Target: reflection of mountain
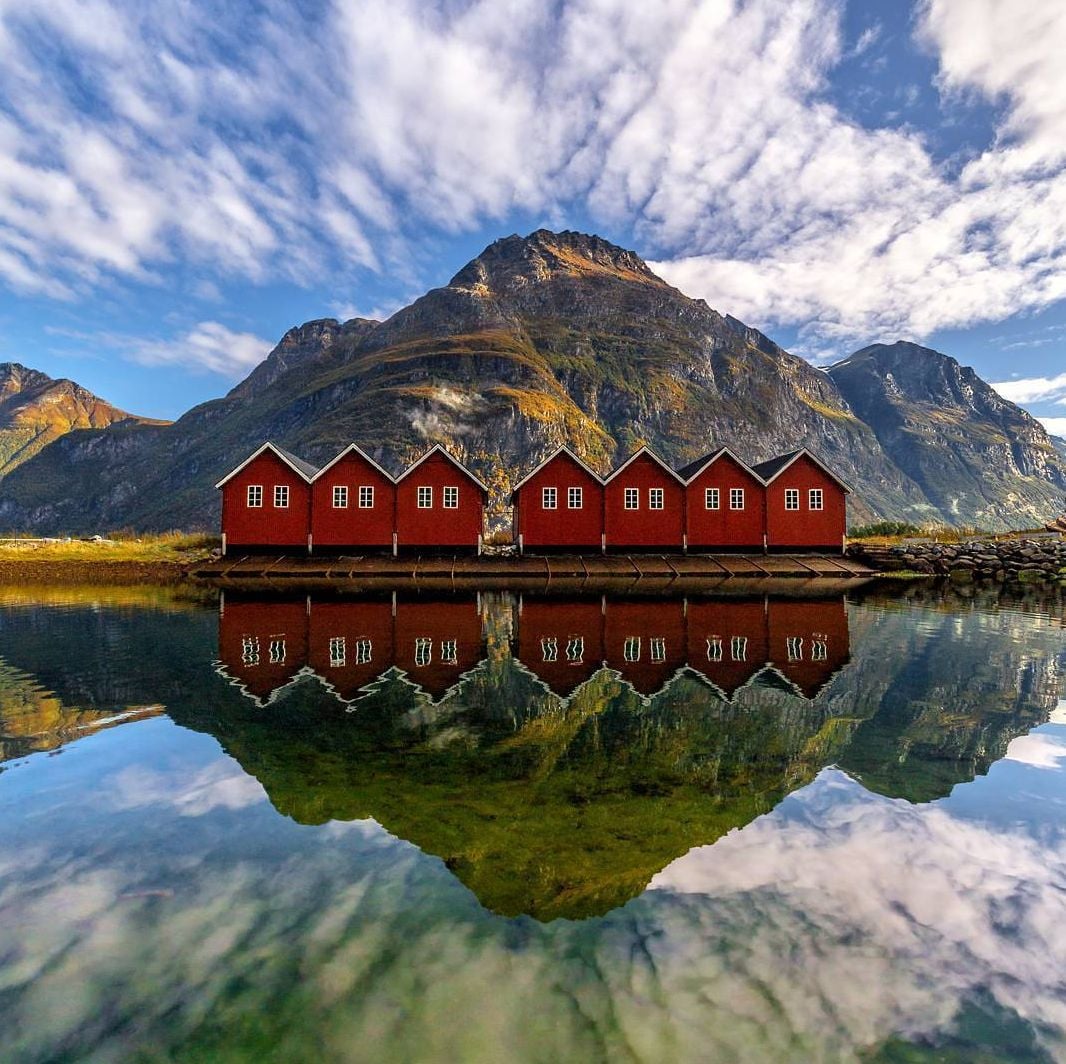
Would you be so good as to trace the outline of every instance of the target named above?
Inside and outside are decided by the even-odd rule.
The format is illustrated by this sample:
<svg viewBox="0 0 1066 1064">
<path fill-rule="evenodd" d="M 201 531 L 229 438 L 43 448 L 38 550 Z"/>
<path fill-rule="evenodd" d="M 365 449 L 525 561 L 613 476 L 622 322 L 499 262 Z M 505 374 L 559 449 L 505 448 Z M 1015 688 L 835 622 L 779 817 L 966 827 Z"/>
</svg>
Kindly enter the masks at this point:
<svg viewBox="0 0 1066 1064">
<path fill-rule="evenodd" d="M 876 601 L 846 609 L 843 601 L 562 600 L 484 596 L 441 601 L 339 600 L 286 603 L 227 599 L 219 626 L 209 612 L 10 608 L 2 611 L 5 655 L 68 704 L 108 710 L 162 701 L 175 722 L 212 735 L 264 786 L 276 810 L 304 824 L 371 818 L 444 861 L 486 906 L 502 913 L 581 917 L 618 907 L 675 858 L 766 812 L 834 761 L 883 793 L 927 801 L 1001 757 L 1008 740 L 1046 717 L 1058 690 L 1062 629 L 1008 610 L 943 611 Z M 21 696 L 0 690 L 0 720 L 12 720 Z M 220 679 L 210 664 L 220 656 L 233 683 Z"/>
</svg>

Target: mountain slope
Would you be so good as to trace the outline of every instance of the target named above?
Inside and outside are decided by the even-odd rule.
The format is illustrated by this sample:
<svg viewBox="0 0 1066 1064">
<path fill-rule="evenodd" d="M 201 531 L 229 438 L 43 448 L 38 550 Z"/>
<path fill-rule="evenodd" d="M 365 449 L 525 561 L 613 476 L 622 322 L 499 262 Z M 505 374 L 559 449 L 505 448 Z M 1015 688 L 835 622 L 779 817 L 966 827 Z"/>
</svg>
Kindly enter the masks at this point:
<svg viewBox="0 0 1066 1064">
<path fill-rule="evenodd" d="M 596 237 L 544 231 L 497 240 L 451 279 L 383 322 L 319 320 L 291 330 L 265 361 L 224 398 L 200 405 L 169 427 L 127 425 L 59 440 L 0 483 L 0 523 L 9 527 L 80 531 L 127 524 L 146 529 L 217 526 L 216 480 L 268 437 L 312 461 L 324 462 L 349 442 L 357 442 L 378 461 L 395 470 L 438 441 L 452 449 L 489 482 L 498 504 L 518 478 L 559 444 L 566 443 L 602 472 L 645 442 L 679 465 L 725 442 L 752 463 L 804 445 L 823 456 L 855 490 L 850 507 L 853 522 L 881 516 L 927 521 L 944 515 L 845 398 L 835 380 L 742 323 L 668 286 L 635 254 Z M 991 523 L 1011 524 L 1018 499 L 1009 491 L 987 505 Z"/>
<path fill-rule="evenodd" d="M 16 363 L 0 363 L 0 476 L 4 476 L 39 452 L 52 441 L 76 429 L 105 428 L 119 422 L 143 423 L 144 419 L 136 418 L 100 399 L 92 393 L 67 379 L 55 380 L 45 374 Z"/>
<path fill-rule="evenodd" d="M 903 341 L 891 345 L 877 344 L 862 349 L 827 371 L 855 412 L 872 428 L 889 458 L 915 482 L 943 515 L 951 521 L 995 527 L 1007 508 L 1018 520 L 1039 523 L 1060 510 L 1066 483 L 1066 463 L 1042 425 L 948 355 Z"/>
</svg>

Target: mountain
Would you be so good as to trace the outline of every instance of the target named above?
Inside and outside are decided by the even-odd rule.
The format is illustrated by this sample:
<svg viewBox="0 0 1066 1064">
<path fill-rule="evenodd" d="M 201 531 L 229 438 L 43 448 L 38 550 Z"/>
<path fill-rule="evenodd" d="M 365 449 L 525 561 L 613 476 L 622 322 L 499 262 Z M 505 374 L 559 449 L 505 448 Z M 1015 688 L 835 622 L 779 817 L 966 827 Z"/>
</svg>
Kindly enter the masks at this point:
<svg viewBox="0 0 1066 1064">
<path fill-rule="evenodd" d="M 0 363 L 0 477 L 9 473 L 19 465 L 30 459 L 54 440 L 76 429 L 104 429 L 119 422 L 144 423 L 145 419 L 136 418 L 104 401 L 72 381 L 65 379 L 55 380 L 45 374 L 16 363 Z"/>
<path fill-rule="evenodd" d="M 998 394 L 971 369 L 960 365 L 954 358 L 916 344 L 902 341 L 868 346 L 827 370 L 853 411 L 873 430 L 886 454 L 919 487 L 937 510 L 951 522 L 993 526 L 1002 520 L 1006 506 L 1018 520 L 1040 523 L 1060 511 L 1066 486 L 1066 463 L 1051 437 L 1037 420 Z"/>
<path fill-rule="evenodd" d="M 170 426 L 120 425 L 59 440 L 0 482 L 0 526 L 55 531 L 86 531 L 125 525 L 141 528 L 218 527 L 215 481 L 267 438 L 314 462 L 325 462 L 349 442 L 357 442 L 380 463 L 395 470 L 437 441 L 451 448 L 491 485 L 494 503 L 502 505 L 513 482 L 558 445 L 565 442 L 601 472 L 645 442 L 679 465 L 725 442 L 752 463 L 804 445 L 821 455 L 854 488 L 850 519 L 857 524 L 878 516 L 916 520 L 970 518 L 932 500 L 848 401 L 835 378 L 784 350 L 761 333 L 666 285 L 637 255 L 594 236 L 543 231 L 497 240 L 442 287 L 432 290 L 385 321 L 320 319 L 290 330 L 266 360 L 224 398 L 202 404 Z M 1032 488 L 1023 497 L 1005 480 L 981 506 L 989 524 L 1003 528 L 1051 497 Z M 1050 482 L 1064 467 L 1047 459 Z"/>
</svg>

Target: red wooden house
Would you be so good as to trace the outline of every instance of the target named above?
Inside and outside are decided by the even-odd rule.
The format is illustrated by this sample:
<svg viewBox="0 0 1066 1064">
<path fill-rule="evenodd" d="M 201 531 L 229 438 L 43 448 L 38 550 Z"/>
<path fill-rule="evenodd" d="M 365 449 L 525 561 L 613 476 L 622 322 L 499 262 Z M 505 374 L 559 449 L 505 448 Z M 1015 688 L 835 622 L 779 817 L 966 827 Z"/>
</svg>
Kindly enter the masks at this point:
<svg viewBox="0 0 1066 1064">
<path fill-rule="evenodd" d="M 727 448 L 723 447 L 677 470 L 686 483 L 685 532 L 687 546 L 689 550 L 742 548 L 763 550 L 765 546 L 765 492 L 763 482 L 751 469 Z"/>
<path fill-rule="evenodd" d="M 472 598 L 441 601 L 415 601 L 398 603 L 394 625 L 394 644 L 395 664 L 405 675 L 407 679 L 419 687 L 435 702 L 443 700 L 460 681 L 465 673 L 472 671 L 485 656 L 482 620 L 477 600 Z"/>
<path fill-rule="evenodd" d="M 685 608 L 683 601 L 676 599 L 608 601 L 604 629 L 604 654 L 607 666 L 616 671 L 643 697 L 649 698 L 660 690 L 685 665 L 687 657 Z"/>
<path fill-rule="evenodd" d="M 268 441 L 217 483 L 216 488 L 222 490 L 222 554 L 235 548 L 271 547 L 309 549 L 311 532 L 311 481 L 317 471 L 314 467 Z"/>
<path fill-rule="evenodd" d="M 364 548 L 394 548 L 396 481 L 357 445 L 352 444 L 316 473 L 312 480 L 312 504 L 311 533 L 313 549 Z"/>
<path fill-rule="evenodd" d="M 219 671 L 261 706 L 273 701 L 279 690 L 292 682 L 307 664 L 307 602 L 303 599 L 293 601 L 222 599 L 219 616 Z"/>
<path fill-rule="evenodd" d="M 521 596 L 517 638 L 517 653 L 523 665 L 536 675 L 551 691 L 565 699 L 603 667 L 604 658 L 604 627 L 605 609 L 600 599 L 553 600 Z"/>
<path fill-rule="evenodd" d="M 363 689 L 392 667 L 395 659 L 393 606 L 390 599 L 365 599 L 356 601 L 316 601 L 312 603 L 309 627 L 309 665 L 335 692 L 344 701 L 353 701 L 363 693 Z"/>
<path fill-rule="evenodd" d="M 813 699 L 829 681 L 850 659 L 849 623 L 843 596 L 822 600 L 768 600 L 769 652 L 773 668 L 782 675 L 806 698 Z"/>
<path fill-rule="evenodd" d="M 605 544 L 606 548 L 658 548 L 677 551 L 683 549 L 685 486 L 681 477 L 646 447 L 642 447 L 604 481 L 604 524 Z"/>
<path fill-rule="evenodd" d="M 753 466 L 753 470 L 765 483 L 767 544 L 769 548 L 804 548 L 842 551 L 845 545 L 846 525 L 846 496 L 851 490 L 805 448 Z"/>
<path fill-rule="evenodd" d="M 604 548 L 604 487 L 602 479 L 576 455 L 565 446 L 558 449 L 517 484 L 512 493 L 514 534 L 520 553 L 528 549 L 557 548 Z"/>
<path fill-rule="evenodd" d="M 725 698 L 731 700 L 739 689 L 748 684 L 766 665 L 769 658 L 768 619 L 766 605 L 763 599 L 707 600 L 695 599 L 687 603 L 687 657 L 689 667 L 709 681 Z"/>
<path fill-rule="evenodd" d="M 405 471 L 396 481 L 396 510 L 395 527 L 397 548 L 468 548 L 481 551 L 484 523 L 484 509 L 488 494 L 486 486 L 458 461 L 437 444 Z"/>
</svg>

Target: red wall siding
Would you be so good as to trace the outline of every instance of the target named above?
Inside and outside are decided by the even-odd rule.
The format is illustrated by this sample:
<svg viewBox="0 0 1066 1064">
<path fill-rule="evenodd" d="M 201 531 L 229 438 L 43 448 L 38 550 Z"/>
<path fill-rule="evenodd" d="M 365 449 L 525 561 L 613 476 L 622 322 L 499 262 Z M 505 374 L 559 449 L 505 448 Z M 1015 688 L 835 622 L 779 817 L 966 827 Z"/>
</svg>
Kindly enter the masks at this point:
<svg viewBox="0 0 1066 1064">
<path fill-rule="evenodd" d="M 729 455 L 725 454 L 715 460 L 687 486 L 686 527 L 689 548 L 744 547 L 762 549 L 765 524 L 765 493 L 762 483 Z M 730 505 L 730 489 L 744 489 L 744 510 L 731 510 Z M 719 488 L 719 510 L 706 509 L 705 492 L 707 488 Z"/>
<path fill-rule="evenodd" d="M 353 452 L 346 455 L 312 484 L 312 531 L 314 547 L 391 547 L 395 513 L 395 487 L 391 480 L 360 455 Z M 358 504 L 359 488 L 365 485 L 374 487 L 374 508 L 361 509 Z M 333 490 L 334 486 L 346 486 L 348 490 L 348 508 L 333 508 Z"/>
<path fill-rule="evenodd" d="M 311 518 L 311 486 L 271 451 L 264 451 L 222 487 L 222 531 L 226 536 L 228 549 L 234 546 L 275 546 L 300 548 L 306 551 Z M 263 508 L 247 508 L 247 486 L 256 484 L 263 485 Z M 288 509 L 276 508 L 273 503 L 274 485 L 288 485 L 290 490 Z"/>
<path fill-rule="evenodd" d="M 396 528 L 399 548 L 419 546 L 444 547 L 456 546 L 476 548 L 483 529 L 483 494 L 480 488 L 443 455 L 437 453 L 431 455 L 412 472 L 401 480 L 396 488 Z M 443 486 L 457 486 L 459 490 L 459 509 L 443 509 Z M 433 490 L 433 506 L 429 509 L 418 509 L 417 504 L 417 490 L 418 486 L 431 486 Z"/>
<path fill-rule="evenodd" d="M 305 601 L 291 602 L 227 600 L 219 614 L 219 657 L 229 675 L 242 683 L 249 692 L 264 701 L 278 688 L 288 683 L 307 662 L 307 615 Z M 270 660 L 273 643 L 275 660 Z"/>
<path fill-rule="evenodd" d="M 603 488 L 601 483 L 566 453 L 557 455 L 520 488 L 516 495 L 516 532 L 522 536 L 525 549 L 546 546 L 571 546 L 600 547 L 603 528 Z M 545 510 L 542 505 L 542 491 L 543 487 L 555 487 L 557 492 L 557 509 Z M 571 486 L 583 488 L 583 505 L 581 509 L 570 509 L 568 505 L 568 490 Z"/>
<path fill-rule="evenodd" d="M 841 551 L 846 527 L 846 495 L 842 488 L 815 463 L 804 454 L 768 485 L 766 491 L 768 546 L 773 547 L 819 547 Z M 809 488 L 822 488 L 825 509 L 820 511 L 810 511 L 808 492 Z M 800 493 L 799 511 L 785 511 L 785 492 L 786 488 L 797 488 Z"/>
<path fill-rule="evenodd" d="M 807 698 L 813 698 L 828 681 L 850 659 L 849 630 L 845 604 L 842 597 L 821 601 L 804 601 L 770 600 L 768 609 L 769 618 L 770 653 L 772 664 L 801 690 Z"/>
<path fill-rule="evenodd" d="M 605 488 L 605 527 L 608 547 L 661 547 L 681 550 L 684 528 L 684 490 L 681 484 L 648 455 L 642 453 L 625 470 L 608 482 Z M 648 488 L 658 487 L 664 489 L 664 510 L 650 510 L 648 504 Z M 639 489 L 639 509 L 627 511 L 624 506 L 624 490 L 627 486 Z"/>
<path fill-rule="evenodd" d="M 604 658 L 603 635 L 604 615 L 599 599 L 563 600 L 524 600 L 518 626 L 517 654 L 520 660 L 554 692 L 565 697 L 587 680 L 601 668 Z M 577 655 L 578 639 L 582 641 Z M 572 657 L 566 654 L 570 646 Z"/>
</svg>

